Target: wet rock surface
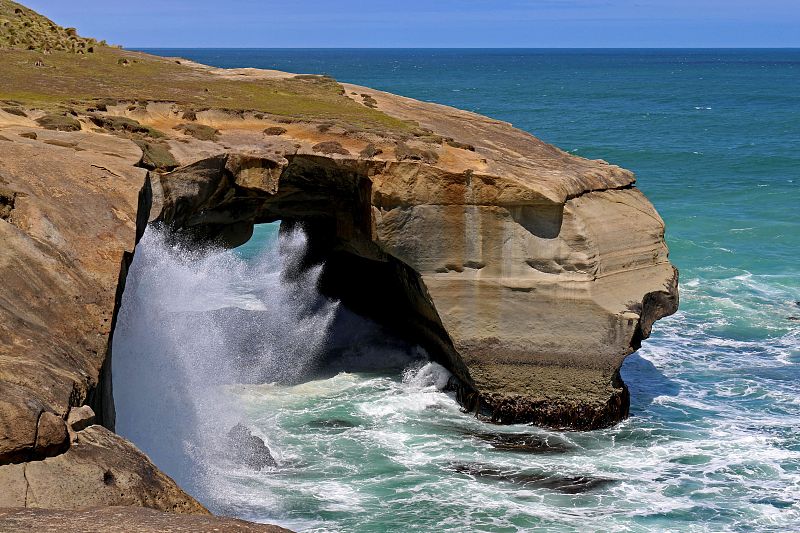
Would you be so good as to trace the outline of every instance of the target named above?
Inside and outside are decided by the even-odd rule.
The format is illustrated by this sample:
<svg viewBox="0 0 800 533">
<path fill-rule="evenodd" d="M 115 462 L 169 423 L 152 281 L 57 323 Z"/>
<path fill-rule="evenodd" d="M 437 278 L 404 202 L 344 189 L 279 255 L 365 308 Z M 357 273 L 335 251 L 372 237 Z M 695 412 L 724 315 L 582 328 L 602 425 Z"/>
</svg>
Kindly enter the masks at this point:
<svg viewBox="0 0 800 533">
<path fill-rule="evenodd" d="M 534 454 L 557 454 L 566 453 L 574 449 L 574 446 L 557 439 L 522 433 L 497 433 L 486 432 L 482 433 L 465 433 L 474 438 L 489 444 L 495 449 L 505 451 Z"/>
<path fill-rule="evenodd" d="M 237 423 L 228 433 L 228 441 L 229 447 L 232 453 L 232 458 L 234 462 L 255 470 L 260 470 L 266 467 L 278 466 L 269 449 L 262 439 L 252 434 L 250 430 L 242 423 Z"/>
<path fill-rule="evenodd" d="M 317 429 L 340 430 L 344 430 L 356 427 L 359 425 L 349 420 L 341 419 L 322 419 L 320 420 L 315 420 L 311 421 L 307 424 L 309 428 Z"/>
<path fill-rule="evenodd" d="M 615 483 L 613 479 L 607 478 L 584 476 L 564 476 L 555 474 L 533 473 L 515 471 L 478 463 L 452 462 L 446 467 L 453 471 L 479 480 L 512 484 L 521 488 L 532 489 L 545 489 L 567 494 L 582 494 Z"/>
</svg>

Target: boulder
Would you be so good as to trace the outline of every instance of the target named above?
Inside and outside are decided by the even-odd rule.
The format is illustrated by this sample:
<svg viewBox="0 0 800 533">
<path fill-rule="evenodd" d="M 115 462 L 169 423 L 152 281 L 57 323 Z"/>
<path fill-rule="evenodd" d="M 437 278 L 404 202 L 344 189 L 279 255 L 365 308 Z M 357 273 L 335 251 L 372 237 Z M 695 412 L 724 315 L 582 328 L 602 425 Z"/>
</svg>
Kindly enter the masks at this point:
<svg viewBox="0 0 800 533">
<path fill-rule="evenodd" d="M 95 414 L 91 407 L 86 405 L 80 407 L 72 408 L 69 413 L 67 420 L 68 427 L 71 431 L 78 432 L 94 424 L 95 422 Z"/>
<path fill-rule="evenodd" d="M 34 450 L 34 456 L 39 457 L 47 457 L 59 454 L 69 447 L 69 437 L 66 424 L 62 418 L 50 412 L 45 411 L 40 415 L 37 427 L 37 432 Z"/>
<path fill-rule="evenodd" d="M 249 429 L 241 423 L 237 423 L 228 433 L 228 446 L 232 453 L 232 459 L 237 463 L 255 470 L 260 470 L 265 467 L 272 467 L 277 465 L 269 449 L 261 438 L 253 435 Z"/>
</svg>

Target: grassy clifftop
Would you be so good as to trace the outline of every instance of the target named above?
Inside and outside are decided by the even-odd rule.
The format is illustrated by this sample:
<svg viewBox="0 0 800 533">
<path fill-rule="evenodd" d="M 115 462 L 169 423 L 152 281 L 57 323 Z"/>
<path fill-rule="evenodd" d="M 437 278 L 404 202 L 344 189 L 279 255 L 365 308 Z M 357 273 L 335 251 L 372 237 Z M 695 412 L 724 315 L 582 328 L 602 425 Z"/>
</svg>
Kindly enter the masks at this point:
<svg viewBox="0 0 800 533">
<path fill-rule="evenodd" d="M 407 123 L 356 102 L 345 95 L 342 86 L 330 78 L 318 76 L 305 76 L 266 78 L 224 75 L 183 61 L 118 49 L 92 39 L 79 38 L 73 28 L 64 29 L 40 14 L 9 0 L 0 0 L 0 100 L 12 101 L 26 106 L 47 109 L 90 107 L 97 100 L 140 101 L 168 101 L 193 109 L 217 108 L 238 111 L 253 111 L 308 120 L 329 120 L 362 128 L 398 131 L 406 131 L 413 127 Z"/>
<path fill-rule="evenodd" d="M 8 0 L 0 0 L 0 49 L 34 50 L 42 52 L 60 51 L 81 54 L 92 53 L 105 43 L 99 43 L 94 39 L 83 38 L 77 35 L 77 31 L 73 28 L 63 28 L 42 15 L 15 2 Z"/>
</svg>

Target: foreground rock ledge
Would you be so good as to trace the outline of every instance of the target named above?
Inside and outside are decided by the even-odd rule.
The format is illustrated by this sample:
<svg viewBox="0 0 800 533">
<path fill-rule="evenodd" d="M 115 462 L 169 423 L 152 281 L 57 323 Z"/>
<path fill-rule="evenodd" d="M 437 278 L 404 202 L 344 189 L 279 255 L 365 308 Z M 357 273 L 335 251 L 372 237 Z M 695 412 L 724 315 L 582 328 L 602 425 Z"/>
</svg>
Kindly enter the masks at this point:
<svg viewBox="0 0 800 533">
<path fill-rule="evenodd" d="M 258 524 L 225 517 L 175 515 L 141 507 L 125 507 L 113 506 L 74 511 L 31 509 L 20 510 L 0 509 L 0 531 L 7 533 L 27 533 L 33 531 L 44 533 L 60 533 L 64 532 L 81 533 L 160 533 L 164 532 L 181 533 L 225 532 L 236 533 L 278 533 L 290 531 L 276 526 Z"/>
</svg>

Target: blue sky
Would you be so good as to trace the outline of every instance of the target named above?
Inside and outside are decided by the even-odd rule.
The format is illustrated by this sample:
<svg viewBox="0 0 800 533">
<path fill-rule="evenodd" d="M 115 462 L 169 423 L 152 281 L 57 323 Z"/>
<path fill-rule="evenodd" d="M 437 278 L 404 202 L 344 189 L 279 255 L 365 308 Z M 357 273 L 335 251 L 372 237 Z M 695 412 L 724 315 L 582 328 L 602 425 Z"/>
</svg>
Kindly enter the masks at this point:
<svg viewBox="0 0 800 533">
<path fill-rule="evenodd" d="M 82 35 L 98 37 L 128 47 L 800 47 L 800 0 L 512 0 L 498 1 L 474 0 L 376 0 L 366 1 L 344 0 L 261 0 L 139 0 L 131 2 L 100 0 L 22 0 L 26 5 L 41 12 L 62 25 L 77 27 Z"/>
</svg>

